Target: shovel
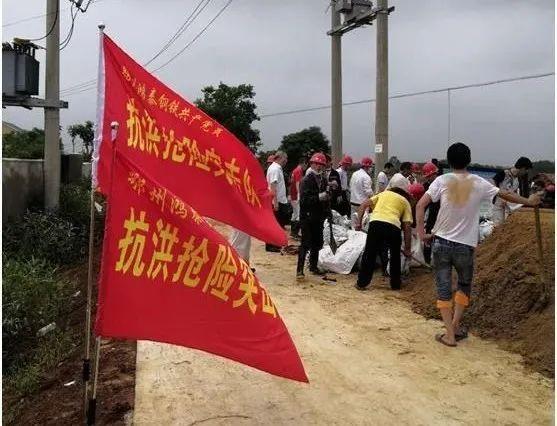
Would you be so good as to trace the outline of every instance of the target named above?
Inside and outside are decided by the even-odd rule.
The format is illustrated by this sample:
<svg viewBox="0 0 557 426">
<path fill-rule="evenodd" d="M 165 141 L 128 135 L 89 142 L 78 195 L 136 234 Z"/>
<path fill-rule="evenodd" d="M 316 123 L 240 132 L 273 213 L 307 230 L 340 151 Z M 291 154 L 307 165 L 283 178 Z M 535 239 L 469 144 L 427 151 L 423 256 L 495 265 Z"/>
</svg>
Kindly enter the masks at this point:
<svg viewBox="0 0 557 426">
<path fill-rule="evenodd" d="M 337 253 L 336 252 L 338 248 L 337 244 L 334 238 L 333 232 L 332 221 L 332 215 L 328 220 L 330 236 L 330 242 L 329 244 L 333 255 Z"/>
</svg>

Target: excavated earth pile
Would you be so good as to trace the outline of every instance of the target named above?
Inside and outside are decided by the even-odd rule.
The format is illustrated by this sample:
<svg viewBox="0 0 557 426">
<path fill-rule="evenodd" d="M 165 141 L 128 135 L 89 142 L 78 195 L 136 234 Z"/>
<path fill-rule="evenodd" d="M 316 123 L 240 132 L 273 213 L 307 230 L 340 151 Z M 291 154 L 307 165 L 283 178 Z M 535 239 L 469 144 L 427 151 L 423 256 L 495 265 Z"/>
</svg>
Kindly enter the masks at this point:
<svg viewBox="0 0 557 426">
<path fill-rule="evenodd" d="M 478 247 L 476 255 L 476 268 L 470 307 L 465 314 L 464 322 L 473 334 L 497 340 L 502 347 L 522 355 L 527 366 L 551 378 L 554 374 L 554 247 L 555 227 L 553 210 L 540 210 L 545 271 L 545 280 L 542 280 L 536 238 L 535 217 L 533 209 L 522 209 L 511 216 L 505 224 L 499 227 Z M 441 318 L 435 306 L 435 288 L 433 276 L 423 271 L 414 271 L 408 280 L 402 294 L 412 305 L 415 311 L 429 318 Z"/>
</svg>

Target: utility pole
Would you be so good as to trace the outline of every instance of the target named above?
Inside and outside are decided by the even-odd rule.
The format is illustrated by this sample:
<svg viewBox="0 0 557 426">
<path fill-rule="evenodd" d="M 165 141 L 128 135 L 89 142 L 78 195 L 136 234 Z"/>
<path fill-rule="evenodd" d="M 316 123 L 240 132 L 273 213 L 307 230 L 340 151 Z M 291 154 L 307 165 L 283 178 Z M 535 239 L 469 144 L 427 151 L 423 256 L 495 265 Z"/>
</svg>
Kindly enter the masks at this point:
<svg viewBox="0 0 557 426">
<path fill-rule="evenodd" d="M 384 169 L 384 165 L 388 160 L 388 58 L 388 0 L 378 0 L 377 23 L 376 82 L 376 99 L 375 122 L 375 177 L 377 180 L 377 174 Z"/>
<path fill-rule="evenodd" d="M 59 85 L 59 54 L 60 20 L 59 0 L 47 0 L 46 30 L 48 35 L 46 39 L 46 61 L 45 84 L 45 100 L 50 106 L 45 107 L 44 112 L 45 141 L 44 156 L 44 185 L 45 209 L 57 209 L 59 204 L 61 159 L 60 154 L 60 113 L 58 104 L 60 100 Z"/>
<path fill-rule="evenodd" d="M 375 143 L 376 163 L 375 172 L 377 178 L 377 173 L 383 169 L 388 157 L 388 30 L 387 23 L 388 15 L 396 8 L 387 6 L 387 0 L 378 0 L 378 7 L 373 7 L 371 0 L 331 0 L 332 18 L 332 29 L 326 34 L 331 36 L 332 56 L 332 118 L 331 122 L 332 134 L 333 161 L 339 161 L 342 154 L 342 108 L 341 35 L 357 28 L 368 25 L 372 25 L 373 21 L 377 19 L 377 48 L 376 107 Z M 344 22 L 341 23 L 340 14 L 344 15 Z"/>
<path fill-rule="evenodd" d="M 331 94 L 332 104 L 331 115 L 332 155 L 333 166 L 339 163 L 341 159 L 343 151 L 342 144 L 342 77 L 341 54 L 341 38 L 342 34 L 338 33 L 331 36 Z M 341 25 L 341 18 L 340 13 L 336 9 L 336 1 L 332 0 L 331 5 L 331 31 Z"/>
</svg>

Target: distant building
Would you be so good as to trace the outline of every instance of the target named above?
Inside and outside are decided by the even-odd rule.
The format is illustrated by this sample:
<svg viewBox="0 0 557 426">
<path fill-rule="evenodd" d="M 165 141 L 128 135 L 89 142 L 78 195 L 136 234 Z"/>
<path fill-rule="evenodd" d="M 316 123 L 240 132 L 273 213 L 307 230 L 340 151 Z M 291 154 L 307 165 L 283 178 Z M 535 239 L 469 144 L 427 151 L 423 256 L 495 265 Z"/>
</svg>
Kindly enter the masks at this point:
<svg viewBox="0 0 557 426">
<path fill-rule="evenodd" d="M 4 135 L 14 133 L 18 133 L 23 131 L 25 130 L 21 128 L 12 123 L 6 121 L 2 121 L 2 135 Z"/>
</svg>

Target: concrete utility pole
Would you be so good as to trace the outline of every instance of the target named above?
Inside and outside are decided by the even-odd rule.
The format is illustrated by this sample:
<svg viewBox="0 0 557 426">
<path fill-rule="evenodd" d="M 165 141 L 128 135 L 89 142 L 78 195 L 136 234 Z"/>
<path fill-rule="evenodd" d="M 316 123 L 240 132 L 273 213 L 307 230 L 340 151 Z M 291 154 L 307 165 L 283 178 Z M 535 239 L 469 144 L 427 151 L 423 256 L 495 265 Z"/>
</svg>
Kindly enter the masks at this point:
<svg viewBox="0 0 557 426">
<path fill-rule="evenodd" d="M 377 25 L 376 88 L 375 132 L 375 179 L 379 172 L 383 170 L 385 164 L 388 160 L 388 58 L 388 0 L 378 0 Z"/>
<path fill-rule="evenodd" d="M 45 144 L 44 153 L 44 186 L 45 208 L 50 209 L 57 209 L 59 204 L 61 159 L 60 146 L 60 115 L 59 106 L 54 107 L 50 106 L 44 109 Z M 46 39 L 46 61 L 45 84 L 45 99 L 47 104 L 52 105 L 58 105 L 60 96 L 59 89 L 59 53 L 60 19 L 59 0 L 47 0 L 46 30 L 48 35 Z"/>
<path fill-rule="evenodd" d="M 331 36 L 331 97 L 332 101 L 331 118 L 332 154 L 333 167 L 335 167 L 340 161 L 343 153 L 342 142 L 342 77 L 341 54 L 341 38 L 342 34 L 338 33 Z M 336 1 L 331 1 L 331 31 L 340 26 L 341 22 L 340 12 L 336 10 L 335 5 Z"/>
</svg>

